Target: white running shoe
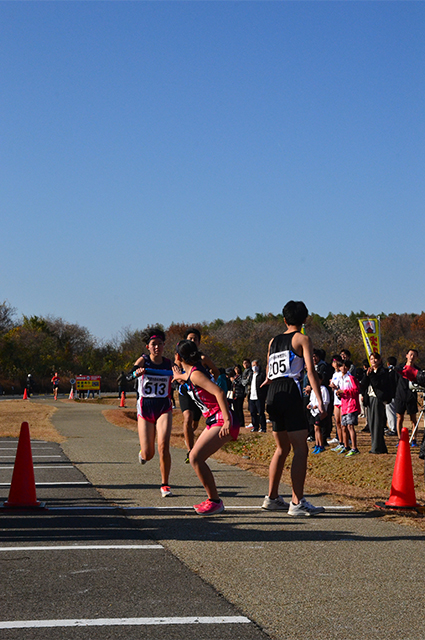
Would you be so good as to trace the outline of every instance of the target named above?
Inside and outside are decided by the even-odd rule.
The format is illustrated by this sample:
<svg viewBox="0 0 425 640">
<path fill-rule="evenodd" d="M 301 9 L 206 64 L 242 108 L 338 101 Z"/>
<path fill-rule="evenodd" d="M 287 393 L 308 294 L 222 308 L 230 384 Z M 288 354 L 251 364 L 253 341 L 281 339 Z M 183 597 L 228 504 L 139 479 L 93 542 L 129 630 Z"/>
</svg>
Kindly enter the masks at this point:
<svg viewBox="0 0 425 640">
<path fill-rule="evenodd" d="M 332 439 L 327 441 L 328 445 L 334 444 L 338 444 L 339 442 L 340 441 L 336 438 L 334 438 Z"/>
<path fill-rule="evenodd" d="M 169 497 L 173 496 L 173 495 L 169 486 L 163 485 L 160 488 L 160 490 L 162 497 Z"/>
<path fill-rule="evenodd" d="M 272 499 L 266 494 L 262 505 L 262 509 L 269 510 L 277 510 L 288 511 L 289 507 L 289 503 L 284 500 L 282 496 L 278 496 L 276 499 Z"/>
<path fill-rule="evenodd" d="M 303 497 L 299 503 L 295 505 L 291 502 L 289 506 L 288 513 L 289 516 L 313 516 L 324 512 L 325 511 L 324 507 L 316 507 L 310 503 Z"/>
<path fill-rule="evenodd" d="M 140 452 L 139 450 L 138 459 L 139 463 L 143 465 L 144 464 L 146 463 L 146 460 L 142 458 L 141 450 Z"/>
</svg>

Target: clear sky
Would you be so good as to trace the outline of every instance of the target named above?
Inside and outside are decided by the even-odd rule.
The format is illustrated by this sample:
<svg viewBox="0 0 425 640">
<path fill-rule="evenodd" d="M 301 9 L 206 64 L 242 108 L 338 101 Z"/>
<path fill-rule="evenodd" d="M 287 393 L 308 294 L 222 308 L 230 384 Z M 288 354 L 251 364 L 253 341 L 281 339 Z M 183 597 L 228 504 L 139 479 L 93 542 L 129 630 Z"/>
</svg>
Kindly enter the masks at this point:
<svg viewBox="0 0 425 640">
<path fill-rule="evenodd" d="M 96 337 L 109 339 L 125 327 L 136 329 L 155 323 L 211 321 L 279 311 L 288 299 L 303 299 L 311 312 L 421 312 L 425 307 L 423 299 L 425 120 L 425 2 L 235 2 L 0 2 L 0 267 L 0 301 L 7 300 L 22 315 L 52 315 L 87 327 Z"/>
</svg>

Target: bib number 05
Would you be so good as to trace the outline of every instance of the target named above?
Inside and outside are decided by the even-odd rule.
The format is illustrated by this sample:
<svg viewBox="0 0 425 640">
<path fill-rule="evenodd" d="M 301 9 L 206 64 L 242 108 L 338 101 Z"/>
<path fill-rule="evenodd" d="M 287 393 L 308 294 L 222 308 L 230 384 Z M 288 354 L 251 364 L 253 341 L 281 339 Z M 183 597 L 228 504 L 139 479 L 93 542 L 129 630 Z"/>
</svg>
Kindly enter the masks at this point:
<svg viewBox="0 0 425 640">
<path fill-rule="evenodd" d="M 268 378 L 271 380 L 288 375 L 290 367 L 289 351 L 284 351 L 269 355 L 269 359 Z"/>
</svg>

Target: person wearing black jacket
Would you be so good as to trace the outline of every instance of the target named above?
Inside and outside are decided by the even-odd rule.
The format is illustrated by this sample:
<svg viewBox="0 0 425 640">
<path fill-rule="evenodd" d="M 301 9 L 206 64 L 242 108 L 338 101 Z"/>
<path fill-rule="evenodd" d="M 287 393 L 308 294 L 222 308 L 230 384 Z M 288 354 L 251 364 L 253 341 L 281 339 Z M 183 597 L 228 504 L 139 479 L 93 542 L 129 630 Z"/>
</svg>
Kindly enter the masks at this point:
<svg viewBox="0 0 425 640">
<path fill-rule="evenodd" d="M 245 427 L 245 423 L 244 416 L 243 406 L 245 395 L 245 388 L 242 382 L 242 369 L 240 365 L 235 365 L 234 370 L 234 375 L 232 383 L 233 399 L 233 409 L 239 420 L 240 428 Z"/>
<path fill-rule="evenodd" d="M 371 448 L 370 453 L 375 454 L 384 454 L 388 452 L 384 437 L 384 433 L 386 424 L 386 418 L 385 403 L 391 400 L 391 395 L 389 373 L 387 369 L 383 366 L 381 357 L 378 352 L 373 352 L 370 356 L 370 366 L 367 371 L 360 384 L 360 389 L 363 396 L 364 405 L 367 407 L 368 423 L 371 435 Z"/>
<path fill-rule="evenodd" d="M 257 431 L 264 433 L 266 432 L 266 423 L 265 406 L 267 391 L 267 387 L 260 388 L 266 377 L 266 372 L 261 370 L 261 366 L 258 360 L 252 360 L 252 371 L 248 379 L 247 389 L 248 391 L 248 405 L 253 426 L 252 431 L 256 432 Z"/>
</svg>

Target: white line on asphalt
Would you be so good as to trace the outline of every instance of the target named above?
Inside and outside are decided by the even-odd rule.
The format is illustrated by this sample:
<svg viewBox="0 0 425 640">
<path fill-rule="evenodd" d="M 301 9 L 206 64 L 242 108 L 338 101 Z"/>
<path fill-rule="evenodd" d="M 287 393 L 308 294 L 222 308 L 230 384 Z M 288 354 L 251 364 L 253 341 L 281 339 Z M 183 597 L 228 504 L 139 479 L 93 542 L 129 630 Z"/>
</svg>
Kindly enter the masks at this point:
<svg viewBox="0 0 425 640">
<path fill-rule="evenodd" d="M 39 447 L 36 445 L 32 445 L 32 450 L 34 450 L 36 448 L 37 451 L 44 449 L 42 450 L 58 450 L 55 448 L 51 447 L 47 447 L 41 446 L 43 447 Z M 0 450 L 9 451 L 16 451 L 17 449 L 17 447 L 13 446 L 15 447 L 0 447 Z"/>
<path fill-rule="evenodd" d="M 36 486 L 53 486 L 74 485 L 87 485 L 92 484 L 88 481 L 61 481 L 57 482 L 35 482 Z M 11 482 L 7 483 L 0 483 L 0 486 L 10 486 Z"/>
<path fill-rule="evenodd" d="M 0 622 L 0 629 L 35 628 L 70 627 L 105 626 L 135 626 L 158 625 L 170 625 L 209 624 L 243 624 L 252 622 L 247 617 L 241 616 L 226 616 L 204 617 L 171 617 L 149 618 L 110 618 L 88 619 L 54 620 L 34 620 L 22 621 Z"/>
<path fill-rule="evenodd" d="M 81 506 L 59 507 L 48 508 L 50 512 L 57 511 L 73 511 L 93 510 L 95 509 L 109 511 L 131 512 L 150 511 L 192 511 L 194 506 L 170 506 L 136 506 L 132 507 L 110 506 Z M 247 506 L 236 506 L 226 506 L 226 511 L 239 510 L 259 510 L 263 507 L 257 505 Z M 330 511 L 335 510 L 348 510 L 353 509 L 353 506 L 337 506 L 329 505 L 324 508 Z M 58 483 L 62 485 L 66 483 Z"/>
<path fill-rule="evenodd" d="M 36 465 L 33 469 L 74 469 L 75 467 L 71 465 L 61 465 L 55 466 L 51 465 L 51 466 Z M 15 468 L 12 466 L 0 466 L 0 470 L 13 469 Z"/>
<path fill-rule="evenodd" d="M 159 507 L 150 506 L 130 507 L 119 507 L 120 509 L 125 511 L 140 510 L 158 511 L 173 510 L 178 510 L 193 509 L 193 506 L 173 506 L 169 506 Z M 227 506 L 226 504 L 225 511 L 236 510 L 251 510 L 262 509 L 262 507 L 257 505 L 235 505 Z M 339 510 L 352 509 L 352 506 L 336 506 L 330 505 L 323 508 L 333 510 Z"/>
<path fill-rule="evenodd" d="M 0 547 L 0 551 L 4 552 L 15 551 L 31 551 L 78 550 L 114 550 L 118 549 L 131 550 L 137 550 L 141 549 L 145 550 L 158 549 L 163 549 L 163 546 L 159 544 L 141 544 L 139 545 L 134 544 L 130 545 L 74 545 L 52 546 L 42 546 Z"/>
<path fill-rule="evenodd" d="M 36 455 L 31 457 L 34 459 L 39 458 L 60 458 L 63 456 L 59 455 Z M 10 455 L 0 455 L 0 458 L 11 458 L 16 456 Z"/>
</svg>

